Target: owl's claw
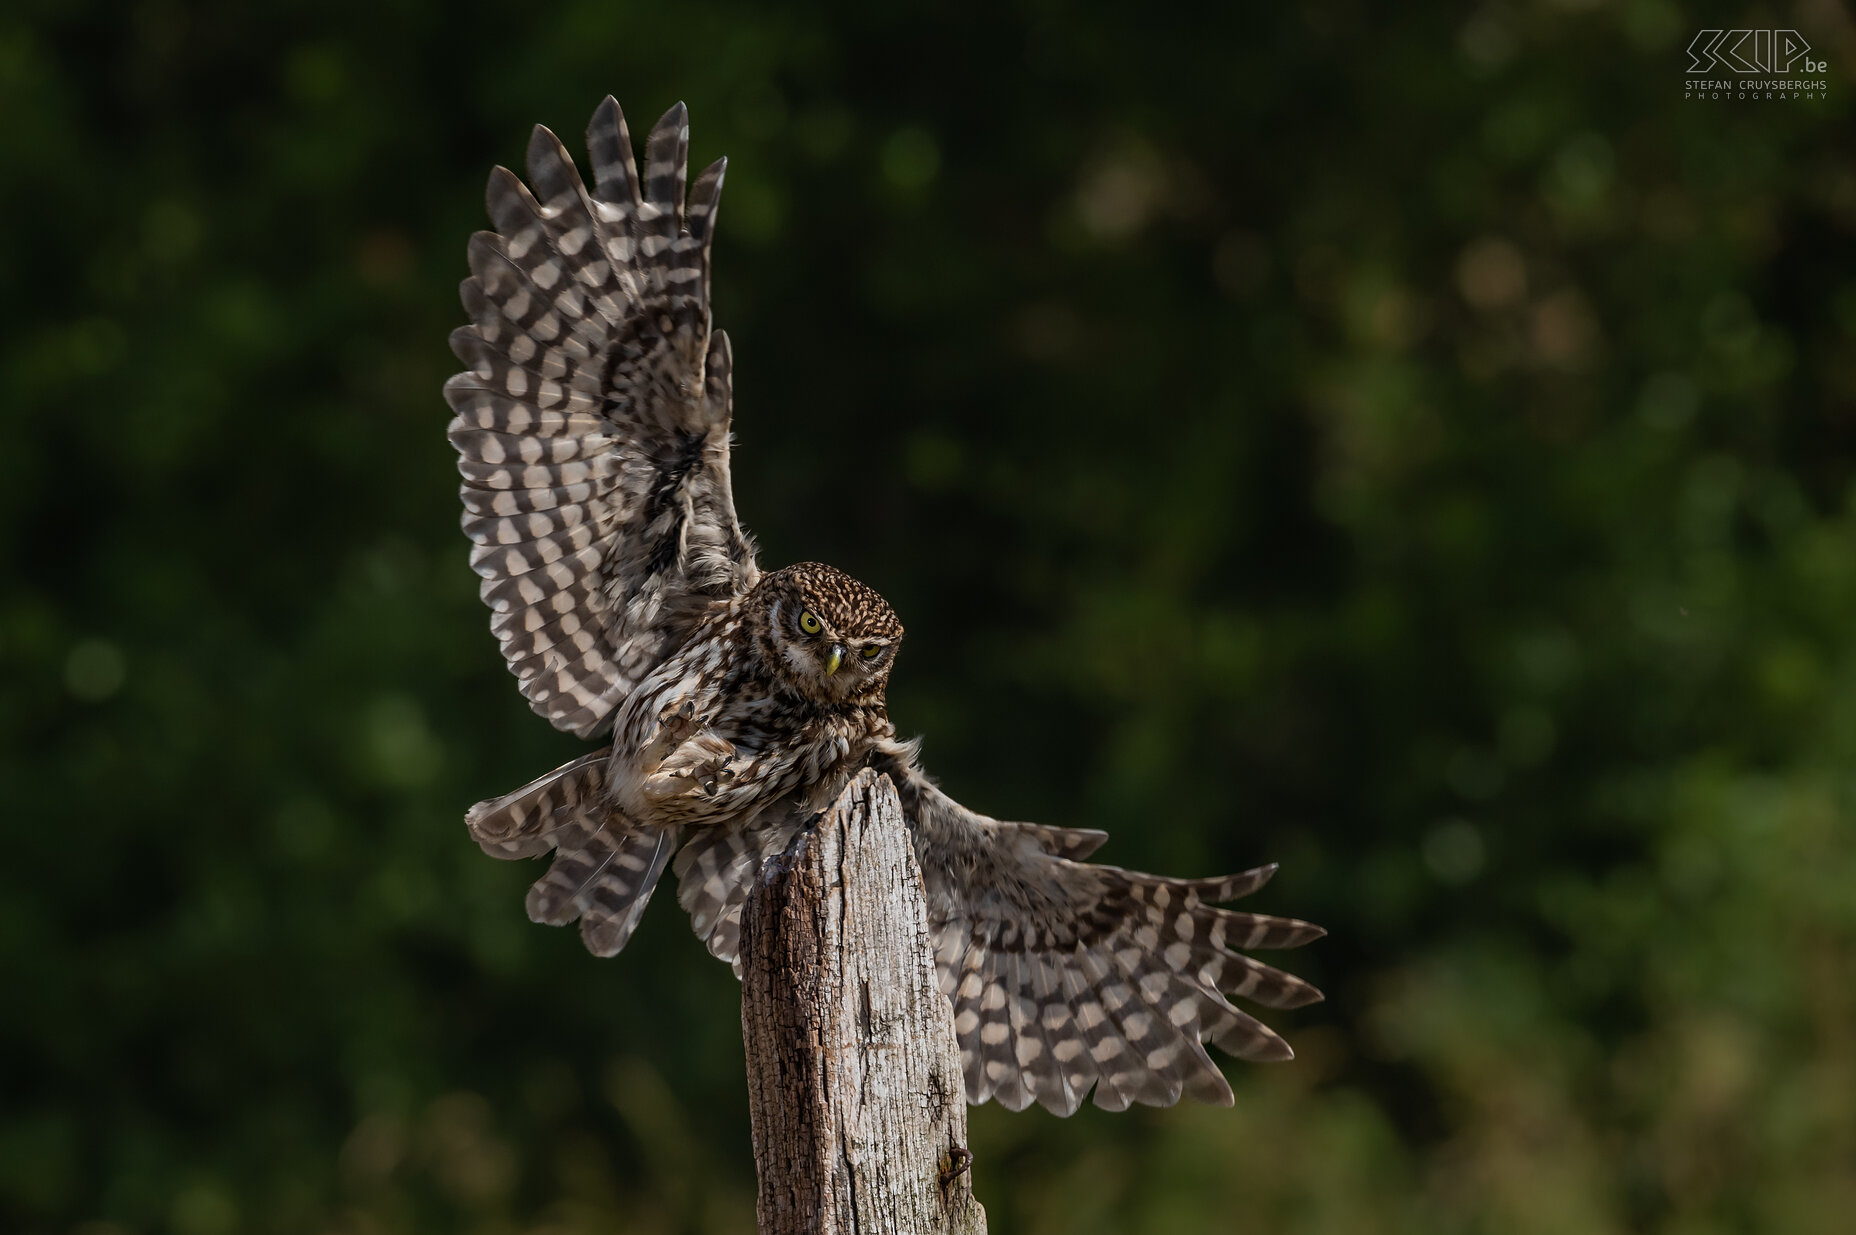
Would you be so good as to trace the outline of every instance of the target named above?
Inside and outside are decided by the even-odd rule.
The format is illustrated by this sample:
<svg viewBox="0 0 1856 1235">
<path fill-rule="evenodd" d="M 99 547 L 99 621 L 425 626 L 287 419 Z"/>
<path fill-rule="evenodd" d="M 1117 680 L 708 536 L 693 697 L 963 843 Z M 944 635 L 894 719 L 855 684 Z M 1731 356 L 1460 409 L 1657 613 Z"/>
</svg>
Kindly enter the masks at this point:
<svg viewBox="0 0 1856 1235">
<path fill-rule="evenodd" d="M 665 708 L 659 715 L 657 730 L 640 755 L 639 764 L 647 775 L 659 769 L 675 750 L 707 728 L 712 720 L 712 716 L 698 717 L 692 700 L 685 699 L 680 705 Z"/>
<path fill-rule="evenodd" d="M 732 782 L 733 776 L 726 768 L 716 769 L 683 768 L 672 771 L 663 771 L 647 778 L 645 782 L 645 794 L 653 803 L 662 803 L 677 799 L 686 799 L 694 797 L 713 798 Z"/>
<path fill-rule="evenodd" d="M 692 700 L 687 699 L 660 712 L 658 730 L 640 757 L 644 795 L 653 805 L 696 798 L 711 800 L 734 782 L 735 776 L 729 765 L 737 753 L 735 746 L 712 730 L 713 715 L 698 716 Z"/>
<path fill-rule="evenodd" d="M 681 705 L 673 709 L 666 709 L 659 717 L 660 731 L 673 734 L 678 742 L 699 727 L 695 712 L 693 701 L 685 700 Z"/>
<path fill-rule="evenodd" d="M 714 714 L 697 715 L 693 700 L 687 699 L 674 708 L 667 708 L 658 716 L 660 735 L 669 733 L 673 742 L 680 743 L 695 733 L 710 726 L 715 718 Z"/>
</svg>

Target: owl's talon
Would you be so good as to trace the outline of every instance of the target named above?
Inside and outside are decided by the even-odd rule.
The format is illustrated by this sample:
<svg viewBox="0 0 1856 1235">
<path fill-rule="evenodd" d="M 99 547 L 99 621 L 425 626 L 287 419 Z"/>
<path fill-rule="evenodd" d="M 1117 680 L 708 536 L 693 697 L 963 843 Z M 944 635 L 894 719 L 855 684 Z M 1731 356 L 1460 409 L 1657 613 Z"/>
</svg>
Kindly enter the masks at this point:
<svg viewBox="0 0 1856 1235">
<path fill-rule="evenodd" d="M 710 718 L 697 719 L 693 701 L 686 699 L 679 705 L 668 706 L 659 713 L 657 731 L 641 753 L 639 764 L 646 770 L 655 770 L 680 746 L 708 726 Z"/>
</svg>

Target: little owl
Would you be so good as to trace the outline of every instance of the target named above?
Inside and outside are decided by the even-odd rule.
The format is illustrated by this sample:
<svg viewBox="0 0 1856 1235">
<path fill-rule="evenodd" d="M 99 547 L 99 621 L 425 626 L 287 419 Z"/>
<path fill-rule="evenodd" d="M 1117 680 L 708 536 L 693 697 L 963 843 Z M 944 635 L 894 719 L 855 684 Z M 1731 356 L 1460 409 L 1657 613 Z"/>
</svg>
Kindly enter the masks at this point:
<svg viewBox="0 0 1856 1235">
<path fill-rule="evenodd" d="M 664 869 L 674 861 L 681 901 L 710 952 L 737 967 L 742 906 L 765 857 L 782 851 L 864 766 L 890 776 L 900 796 L 922 875 L 941 988 L 953 1003 L 968 1100 L 1072 1113 L 1091 1090 L 1100 1107 L 1233 1099 L 1203 1042 L 1249 1060 L 1291 1057 L 1278 1034 L 1232 1005 L 1227 994 L 1283 1009 L 1321 998 L 1312 986 L 1236 950 L 1299 946 L 1323 933 L 1306 922 L 1212 907 L 1260 888 L 1273 865 L 1218 879 L 1170 879 L 1083 861 L 1106 839 L 1097 831 L 997 820 L 966 809 L 936 788 L 886 716 L 885 689 L 904 631 L 882 596 L 832 567 L 811 562 L 763 572 L 734 511 L 730 475 L 731 353 L 725 334 L 710 331 L 710 248 L 725 159 L 702 172 L 685 198 L 688 119 L 678 104 L 649 133 L 641 177 L 621 110 L 607 97 L 589 126 L 590 187 L 553 133 L 537 126 L 527 151 L 530 187 L 499 166 L 488 180 L 488 209 L 497 230 L 472 236 L 462 299 L 471 321 L 450 339 L 467 370 L 446 383 L 472 559 L 505 659 L 534 711 L 584 739 L 610 732 L 611 743 L 467 814 L 469 832 L 494 857 L 555 856 L 526 901 L 533 920 L 579 924 L 587 948 L 605 957 L 626 945 Z"/>
</svg>

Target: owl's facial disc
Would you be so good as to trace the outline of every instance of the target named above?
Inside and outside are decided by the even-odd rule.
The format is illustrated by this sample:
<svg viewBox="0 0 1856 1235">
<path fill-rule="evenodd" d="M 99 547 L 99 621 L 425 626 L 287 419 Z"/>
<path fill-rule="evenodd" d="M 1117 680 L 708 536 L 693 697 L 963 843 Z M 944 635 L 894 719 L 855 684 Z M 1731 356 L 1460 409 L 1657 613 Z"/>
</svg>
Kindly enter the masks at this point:
<svg viewBox="0 0 1856 1235">
<path fill-rule="evenodd" d="M 879 688 L 886 672 L 895 639 L 858 628 L 855 614 L 837 612 L 827 598 L 804 595 L 772 605 L 769 617 L 775 644 L 789 673 L 812 694 L 845 701 Z"/>
<path fill-rule="evenodd" d="M 804 563 L 764 576 L 758 590 L 765 599 L 758 639 L 789 689 L 804 697 L 829 704 L 880 703 L 890 669 L 904 632 L 892 610 L 880 595 L 834 568 L 815 563 Z"/>
</svg>

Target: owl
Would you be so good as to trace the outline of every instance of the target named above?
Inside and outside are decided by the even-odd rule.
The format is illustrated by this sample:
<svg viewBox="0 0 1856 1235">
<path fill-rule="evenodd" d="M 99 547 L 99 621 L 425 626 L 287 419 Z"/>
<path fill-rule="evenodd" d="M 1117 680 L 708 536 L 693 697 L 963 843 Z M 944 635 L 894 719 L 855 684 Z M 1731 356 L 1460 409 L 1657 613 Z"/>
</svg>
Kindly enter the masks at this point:
<svg viewBox="0 0 1856 1235">
<path fill-rule="evenodd" d="M 446 382 L 471 558 L 504 657 L 530 707 L 558 728 L 605 745 L 467 813 L 470 835 L 495 858 L 554 857 L 526 899 L 532 920 L 578 926 L 588 949 L 604 957 L 622 950 L 668 866 L 698 937 L 738 973 L 741 913 L 756 876 L 866 766 L 889 776 L 898 790 L 921 870 L 940 986 L 953 1007 L 968 1100 L 1073 1113 L 1088 1095 L 1103 1108 L 1233 1099 L 1205 1044 L 1253 1061 L 1291 1058 L 1288 1044 L 1229 997 L 1287 1009 L 1321 998 L 1311 984 L 1245 955 L 1247 950 L 1295 947 L 1324 933 L 1305 921 L 1218 908 L 1263 886 L 1274 866 L 1208 880 L 1167 878 L 1085 861 L 1107 839 L 1101 831 L 997 820 L 966 808 L 938 789 L 888 719 L 884 693 L 905 633 L 897 615 L 878 593 L 830 566 L 811 562 L 763 572 L 730 491 L 731 353 L 726 335 L 710 328 L 710 255 L 725 159 L 687 183 L 687 112 L 678 104 L 647 135 L 641 175 L 620 107 L 607 97 L 589 126 L 590 184 L 553 133 L 537 126 L 527 149 L 528 185 L 500 166 L 491 173 L 486 200 L 495 229 L 472 236 L 461 296 L 470 321 L 450 338 L 466 370 Z"/>
</svg>

